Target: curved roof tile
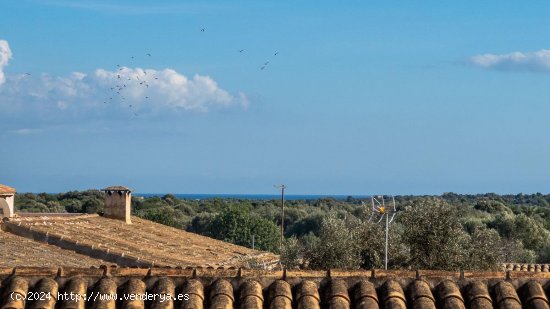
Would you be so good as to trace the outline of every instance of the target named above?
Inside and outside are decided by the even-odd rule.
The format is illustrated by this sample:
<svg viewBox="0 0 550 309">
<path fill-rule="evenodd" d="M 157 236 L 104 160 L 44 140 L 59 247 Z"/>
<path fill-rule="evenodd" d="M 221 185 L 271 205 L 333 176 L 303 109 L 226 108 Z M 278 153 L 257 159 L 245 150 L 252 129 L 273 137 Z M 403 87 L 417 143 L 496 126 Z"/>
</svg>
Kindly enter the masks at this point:
<svg viewBox="0 0 550 309">
<path fill-rule="evenodd" d="M 522 308 L 549 309 L 547 290 L 550 284 L 550 273 L 541 273 L 535 276 L 524 273 L 491 275 L 484 273 L 471 273 L 469 279 L 462 276 L 452 276 L 444 272 L 418 272 L 417 276 L 409 276 L 397 271 L 388 271 L 378 276 L 374 271 L 331 272 L 319 277 L 320 272 L 300 271 L 262 271 L 241 269 L 235 273 L 221 270 L 158 268 L 131 268 L 104 267 L 95 269 L 75 268 L 32 268 L 0 269 L 0 281 L 2 285 L 1 308 L 105 308 L 110 309 L 123 308 L 127 309 L 208 308 L 298 308 L 302 309 L 329 308 L 415 308 L 422 309 L 431 308 L 444 309 L 481 308 L 485 309 L 508 308 Z M 65 293 L 103 295 L 117 298 L 90 297 L 86 300 L 70 301 L 60 296 L 39 303 L 35 301 L 26 302 L 24 298 L 10 298 L 11 293 L 25 295 L 29 292 L 55 295 Z M 159 297 L 158 295 L 172 295 L 175 299 Z M 338 277 L 328 276 L 338 272 Z"/>
</svg>

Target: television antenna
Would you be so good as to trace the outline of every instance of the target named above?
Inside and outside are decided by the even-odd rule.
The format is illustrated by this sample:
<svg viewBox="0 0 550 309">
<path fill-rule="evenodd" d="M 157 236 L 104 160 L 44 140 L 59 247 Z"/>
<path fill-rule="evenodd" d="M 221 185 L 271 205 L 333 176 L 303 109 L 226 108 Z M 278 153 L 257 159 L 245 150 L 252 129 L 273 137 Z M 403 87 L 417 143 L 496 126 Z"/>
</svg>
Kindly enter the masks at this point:
<svg viewBox="0 0 550 309">
<path fill-rule="evenodd" d="M 380 223 L 381 221 L 385 219 L 385 250 L 384 267 L 387 271 L 388 259 L 389 230 L 389 226 L 393 221 L 397 212 L 396 207 L 395 200 L 394 196 L 386 196 L 381 195 L 377 196 L 371 196 L 371 202 L 372 208 L 371 215 L 368 221 L 370 222 L 376 219 L 376 223 Z M 390 200 L 387 206 L 386 204 L 386 200 L 388 197 Z"/>
</svg>

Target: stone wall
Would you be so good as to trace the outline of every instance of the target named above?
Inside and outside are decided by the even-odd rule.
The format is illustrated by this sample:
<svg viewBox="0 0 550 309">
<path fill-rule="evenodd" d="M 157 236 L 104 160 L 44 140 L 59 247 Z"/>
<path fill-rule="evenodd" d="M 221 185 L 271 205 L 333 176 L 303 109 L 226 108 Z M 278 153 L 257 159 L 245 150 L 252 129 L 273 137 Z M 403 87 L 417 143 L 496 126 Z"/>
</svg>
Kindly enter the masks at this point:
<svg viewBox="0 0 550 309">
<path fill-rule="evenodd" d="M 104 216 L 109 218 L 118 219 L 124 221 L 129 224 L 131 223 L 131 191 L 105 191 L 105 199 Z"/>
</svg>

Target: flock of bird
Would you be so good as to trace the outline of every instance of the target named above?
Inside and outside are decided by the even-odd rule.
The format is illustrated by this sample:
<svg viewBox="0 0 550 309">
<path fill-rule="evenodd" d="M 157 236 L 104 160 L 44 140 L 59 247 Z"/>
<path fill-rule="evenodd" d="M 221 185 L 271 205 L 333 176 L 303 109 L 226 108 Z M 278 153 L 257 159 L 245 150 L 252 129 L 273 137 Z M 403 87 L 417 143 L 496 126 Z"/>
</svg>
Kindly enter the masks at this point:
<svg viewBox="0 0 550 309">
<path fill-rule="evenodd" d="M 126 68 L 117 63 L 116 79 L 117 83 L 111 87 L 110 86 L 111 93 L 108 99 L 103 102 L 104 104 L 108 104 L 108 102 L 113 100 L 117 97 L 122 101 L 126 101 L 126 97 L 124 95 L 125 90 L 132 84 L 145 89 L 149 89 L 149 83 L 150 81 L 149 76 L 155 80 L 158 80 L 158 77 L 154 75 L 149 75 L 144 68 L 143 73 L 141 79 L 139 74 L 135 74 L 135 78 L 132 76 L 123 76 L 124 71 Z M 128 104 L 128 107 L 134 116 L 139 116 L 135 110 L 132 104 Z M 144 97 L 145 100 L 149 100 L 149 95 L 146 93 Z M 151 53 L 146 53 L 145 56 L 152 57 Z M 131 56 L 130 59 L 134 60 L 136 56 Z"/>
<path fill-rule="evenodd" d="M 261 70 L 265 70 L 269 64 L 271 62 L 267 61 L 265 62 L 258 68 Z M 245 53 L 246 51 L 245 49 L 241 49 L 237 51 L 240 53 Z M 200 30 L 201 32 L 205 32 L 206 30 L 206 28 L 201 28 Z M 276 56 L 279 54 L 278 50 L 277 52 L 276 50 L 273 55 Z"/>
<path fill-rule="evenodd" d="M 122 102 L 126 101 L 126 97 L 124 95 L 125 91 L 130 88 L 127 86 L 137 86 L 142 87 L 146 90 L 149 88 L 151 79 L 158 80 L 157 76 L 148 74 L 147 70 L 143 70 L 143 75 L 140 79 L 140 75 L 136 74 L 135 77 L 129 76 L 123 76 L 126 68 L 117 63 L 116 76 L 116 83 L 110 87 L 111 94 L 103 102 L 105 105 L 118 99 Z M 135 117 L 140 115 L 135 110 L 133 104 L 128 104 L 127 106 Z M 265 61 L 258 69 L 263 71 L 268 68 L 270 61 Z M 150 100 L 150 95 L 145 90 L 144 100 Z M 244 48 L 237 51 L 241 54 L 247 52 Z M 145 57 L 152 57 L 152 53 L 145 53 Z M 206 28 L 201 28 L 201 32 L 206 32 Z M 276 51 L 272 54 L 276 56 L 280 53 Z M 136 56 L 131 56 L 130 59 L 135 60 Z M 25 76 L 31 76 L 31 73 L 27 72 Z"/>
<path fill-rule="evenodd" d="M 125 100 L 124 94 L 124 90 L 127 89 L 127 85 L 132 82 L 136 84 L 141 87 L 149 88 L 149 81 L 146 77 L 150 77 L 144 69 L 142 78 L 140 79 L 139 75 L 135 75 L 135 79 L 131 77 L 125 80 L 119 73 L 117 76 L 118 83 L 109 89 L 113 92 L 112 93 L 108 100 L 104 100 L 104 105 L 118 96 L 119 99 L 123 101 Z M 265 61 L 260 67 L 259 65 L 259 70 L 264 70 L 268 68 L 270 61 Z M 128 104 L 128 107 L 134 116 L 139 116 L 135 110 L 132 104 Z M 124 70 L 124 68 L 117 64 L 117 69 L 119 72 Z M 242 54 L 247 51 L 244 49 L 239 49 L 238 52 Z M 146 94 L 143 100 L 149 100 L 150 96 Z M 201 28 L 200 31 L 204 33 L 206 32 L 206 28 Z M 280 52 L 276 51 L 272 55 L 277 56 Z M 145 56 L 152 57 L 151 53 L 146 53 Z M 134 60 L 135 56 L 131 56 L 130 59 Z M 155 76 L 151 77 L 155 79 L 159 78 Z"/>
</svg>

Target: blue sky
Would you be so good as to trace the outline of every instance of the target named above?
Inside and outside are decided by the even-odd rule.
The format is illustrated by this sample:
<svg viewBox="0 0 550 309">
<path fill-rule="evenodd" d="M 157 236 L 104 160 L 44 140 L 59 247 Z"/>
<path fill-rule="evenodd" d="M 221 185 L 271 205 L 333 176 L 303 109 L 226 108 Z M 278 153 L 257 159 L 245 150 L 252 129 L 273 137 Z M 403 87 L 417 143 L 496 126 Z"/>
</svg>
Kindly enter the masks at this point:
<svg viewBox="0 0 550 309">
<path fill-rule="evenodd" d="M 122 184 L 141 192 L 206 193 L 274 193 L 273 183 L 286 183 L 290 194 L 404 194 L 549 192 L 550 176 L 550 90 L 550 14 L 549 2 L 491 1 L 348 1 L 344 4 L 327 1 L 142 1 L 7 0 L 0 2 L 0 182 L 24 191 L 57 192 Z"/>
</svg>

